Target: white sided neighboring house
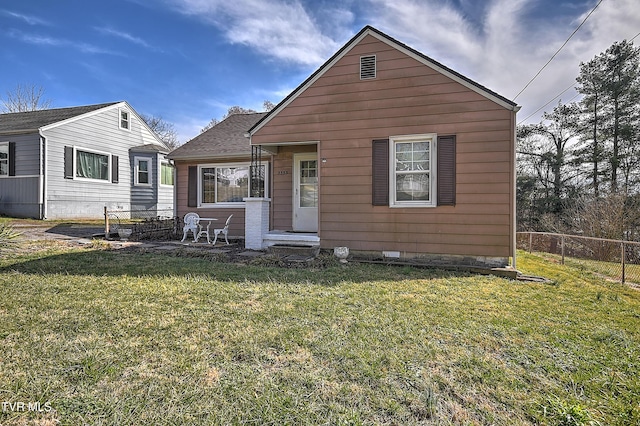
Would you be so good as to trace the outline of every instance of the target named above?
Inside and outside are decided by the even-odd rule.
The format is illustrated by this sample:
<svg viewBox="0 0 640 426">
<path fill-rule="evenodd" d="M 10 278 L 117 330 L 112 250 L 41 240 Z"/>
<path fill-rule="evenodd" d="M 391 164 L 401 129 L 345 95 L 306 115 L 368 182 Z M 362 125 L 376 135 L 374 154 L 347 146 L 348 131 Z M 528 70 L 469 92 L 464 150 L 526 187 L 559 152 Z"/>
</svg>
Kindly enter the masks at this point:
<svg viewBox="0 0 640 426">
<path fill-rule="evenodd" d="M 102 218 L 105 207 L 110 210 L 140 210 L 151 211 L 173 209 L 173 190 L 174 178 L 173 167 L 165 157 L 169 150 L 128 103 L 123 101 L 111 103 L 25 112 L 0 114 L 0 214 L 15 217 L 45 219 Z"/>
</svg>

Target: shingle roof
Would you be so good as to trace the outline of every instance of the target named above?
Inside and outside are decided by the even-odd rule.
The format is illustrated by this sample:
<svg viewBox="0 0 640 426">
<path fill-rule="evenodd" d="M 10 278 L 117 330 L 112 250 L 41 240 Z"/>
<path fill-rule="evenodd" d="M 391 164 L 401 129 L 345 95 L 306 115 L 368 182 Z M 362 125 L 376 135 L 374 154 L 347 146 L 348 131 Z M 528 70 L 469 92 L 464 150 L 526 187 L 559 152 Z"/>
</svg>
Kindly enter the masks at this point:
<svg viewBox="0 0 640 426">
<path fill-rule="evenodd" d="M 117 102 L 108 103 L 75 107 L 61 108 L 42 110 L 14 113 L 0 114 L 0 133 L 4 133 L 36 130 L 42 127 L 109 106 L 116 104 Z"/>
<path fill-rule="evenodd" d="M 176 159 L 187 159 L 208 158 L 235 155 L 251 155 L 251 149 L 249 141 L 245 136 L 249 129 L 261 119 L 267 113 L 233 114 L 206 131 L 195 137 L 169 154 L 169 158 Z"/>
<path fill-rule="evenodd" d="M 156 144 L 147 144 L 138 146 L 129 149 L 130 152 L 144 152 L 161 153 L 165 154 L 168 153 L 168 149 L 165 147 L 160 146 Z"/>
</svg>

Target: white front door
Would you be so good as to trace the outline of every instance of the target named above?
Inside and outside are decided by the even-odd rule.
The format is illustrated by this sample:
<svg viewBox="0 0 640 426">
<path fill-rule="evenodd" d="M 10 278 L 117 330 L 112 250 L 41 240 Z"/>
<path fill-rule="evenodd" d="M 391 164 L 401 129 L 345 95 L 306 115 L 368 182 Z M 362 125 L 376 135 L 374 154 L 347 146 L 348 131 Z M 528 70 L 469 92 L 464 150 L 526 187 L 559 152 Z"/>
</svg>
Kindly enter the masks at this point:
<svg viewBox="0 0 640 426">
<path fill-rule="evenodd" d="M 317 232 L 318 228 L 318 166 L 317 153 L 294 154 L 294 176 L 293 199 L 293 230 L 300 232 Z"/>
</svg>

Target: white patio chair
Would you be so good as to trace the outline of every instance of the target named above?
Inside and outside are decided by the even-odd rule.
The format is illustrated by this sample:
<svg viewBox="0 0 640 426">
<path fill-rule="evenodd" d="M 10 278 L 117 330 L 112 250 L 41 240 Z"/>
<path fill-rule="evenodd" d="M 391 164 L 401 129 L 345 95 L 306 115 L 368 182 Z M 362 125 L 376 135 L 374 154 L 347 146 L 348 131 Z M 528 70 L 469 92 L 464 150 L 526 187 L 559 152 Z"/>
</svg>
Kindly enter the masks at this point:
<svg viewBox="0 0 640 426">
<path fill-rule="evenodd" d="M 191 231 L 194 238 L 194 242 L 197 242 L 197 237 L 201 228 L 200 223 L 199 225 L 200 219 L 199 214 L 191 212 L 192 213 L 187 213 L 184 217 L 183 237 L 181 242 L 184 242 L 186 238 L 189 231 Z"/>
<path fill-rule="evenodd" d="M 215 245 L 217 241 L 219 234 L 223 234 L 227 245 L 229 245 L 228 238 L 228 230 L 230 222 L 234 214 L 230 214 L 225 223 L 224 228 L 216 229 L 214 229 L 214 238 L 213 245 Z"/>
</svg>

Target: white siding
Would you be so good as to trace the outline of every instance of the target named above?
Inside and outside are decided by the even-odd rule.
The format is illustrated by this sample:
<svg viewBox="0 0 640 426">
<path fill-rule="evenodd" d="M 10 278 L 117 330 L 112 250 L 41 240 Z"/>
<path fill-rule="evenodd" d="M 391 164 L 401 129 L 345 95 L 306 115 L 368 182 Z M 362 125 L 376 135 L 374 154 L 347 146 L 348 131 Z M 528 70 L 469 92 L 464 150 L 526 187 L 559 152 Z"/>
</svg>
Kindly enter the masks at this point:
<svg viewBox="0 0 640 426">
<path fill-rule="evenodd" d="M 135 114 L 131 114 L 130 131 L 119 128 L 118 104 L 82 118 L 42 131 L 47 139 L 48 149 L 48 211 L 47 218 L 91 217 L 95 218 L 102 217 L 104 208 L 129 210 L 131 206 L 132 172 L 129 148 L 155 142 L 155 138 L 139 120 Z M 108 153 L 119 157 L 119 182 L 73 179 L 65 179 L 64 166 L 64 155 L 65 145 Z"/>
<path fill-rule="evenodd" d="M 25 135 L 0 136 L 0 142 L 8 142 L 15 143 L 15 157 L 9 160 L 15 162 L 15 176 L 0 176 L 0 214 L 15 217 L 27 217 L 40 218 L 41 204 L 42 197 L 40 180 L 41 168 L 40 164 L 41 152 L 40 136 L 37 132 Z"/>
</svg>

